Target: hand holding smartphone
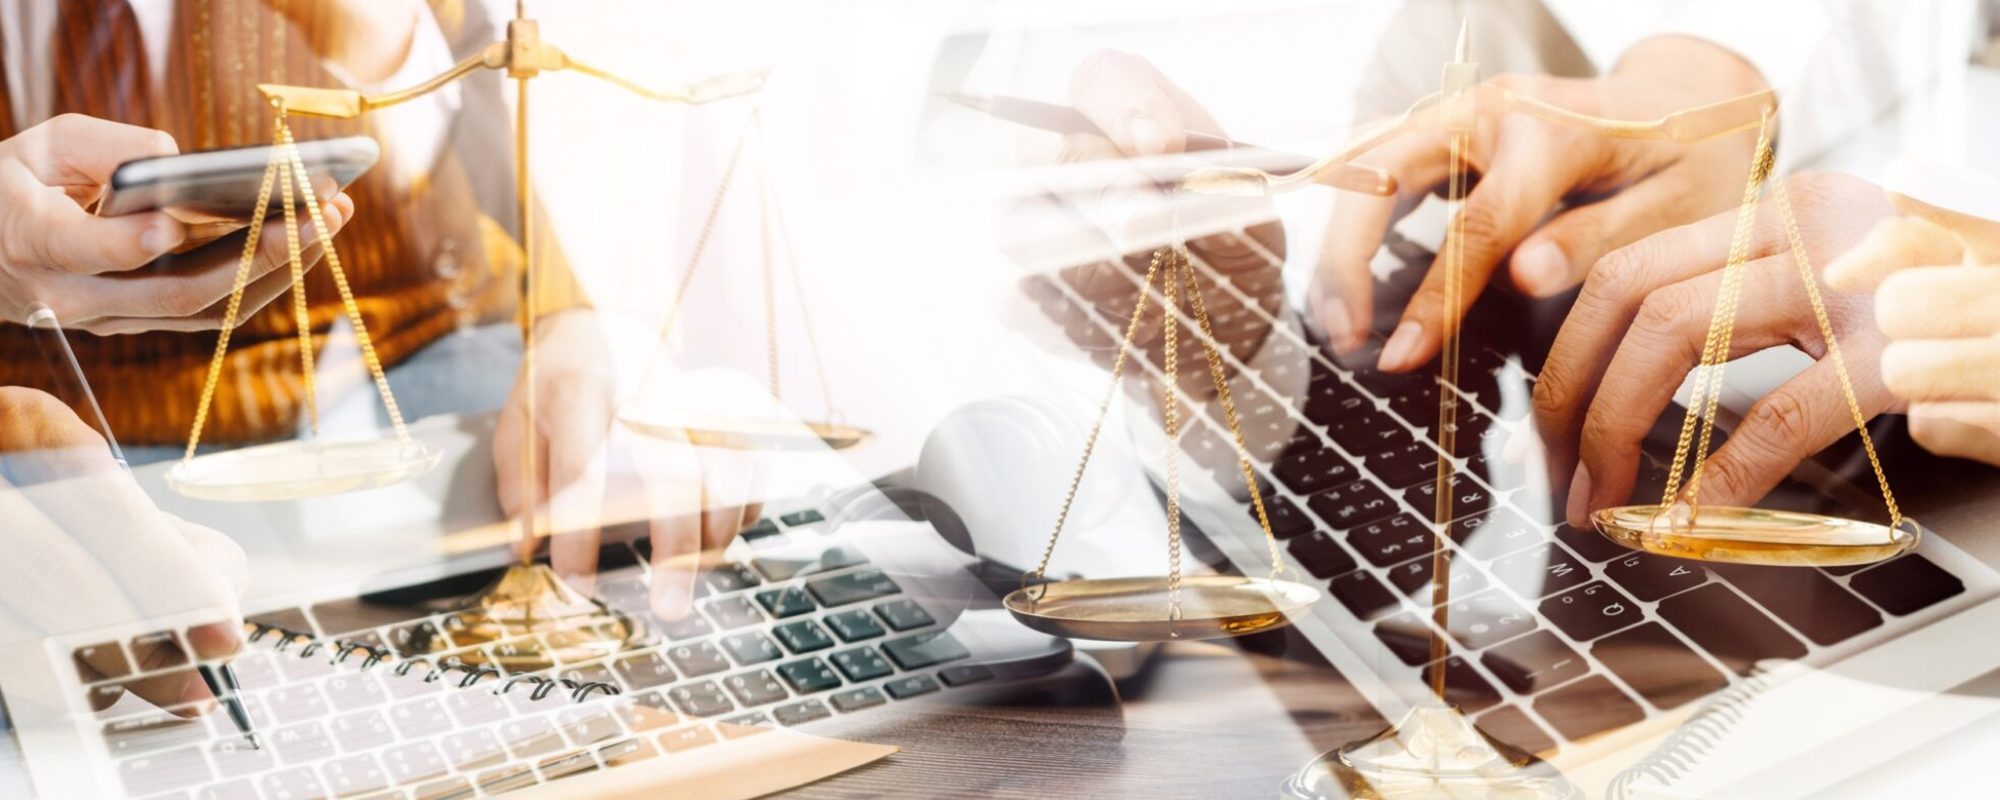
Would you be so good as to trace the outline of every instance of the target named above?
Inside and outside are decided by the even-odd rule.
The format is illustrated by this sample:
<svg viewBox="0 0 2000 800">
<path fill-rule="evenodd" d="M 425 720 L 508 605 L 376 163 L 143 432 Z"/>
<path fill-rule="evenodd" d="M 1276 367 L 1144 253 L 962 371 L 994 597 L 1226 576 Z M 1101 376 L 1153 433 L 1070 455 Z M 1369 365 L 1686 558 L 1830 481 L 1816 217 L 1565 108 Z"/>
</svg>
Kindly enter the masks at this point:
<svg viewBox="0 0 2000 800">
<path fill-rule="evenodd" d="M 274 147 L 262 145 L 139 159 L 123 163 L 114 171 L 96 206 L 96 215 L 112 217 L 151 211 L 165 211 L 189 227 L 188 239 L 178 253 L 198 248 L 247 225 L 254 212 L 259 189 Z M 320 202 L 327 202 L 367 171 L 379 158 L 379 145 L 366 135 L 298 143 L 298 153 Z M 282 198 L 274 187 L 268 207 L 273 214 L 282 212 Z"/>
</svg>

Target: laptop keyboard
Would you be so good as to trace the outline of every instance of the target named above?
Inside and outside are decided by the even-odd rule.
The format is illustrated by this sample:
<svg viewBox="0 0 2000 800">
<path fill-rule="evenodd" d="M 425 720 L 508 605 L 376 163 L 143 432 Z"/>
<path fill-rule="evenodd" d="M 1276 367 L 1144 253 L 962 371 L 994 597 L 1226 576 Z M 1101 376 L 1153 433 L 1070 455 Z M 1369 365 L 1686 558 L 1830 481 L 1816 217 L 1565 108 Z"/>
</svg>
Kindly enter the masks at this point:
<svg viewBox="0 0 2000 800">
<path fill-rule="evenodd" d="M 1511 358 L 1468 337 L 1460 368 L 1457 473 L 1451 487 L 1449 657 L 1430 664 L 1429 592 L 1438 451 L 1433 434 L 1441 386 L 1433 369 L 1406 376 L 1376 372 L 1373 351 L 1335 362 L 1281 311 L 1280 258 L 1249 234 L 1233 234 L 1239 244 L 1262 253 L 1266 269 L 1225 276 L 1195 258 L 1231 382 L 1231 389 L 1272 527 L 1292 562 L 1328 593 L 1316 613 L 1340 632 L 1369 631 L 1384 677 L 1428 678 L 1442 669 L 1447 696 L 1491 735 L 1533 752 L 1546 752 L 1705 697 L 1750 673 L 1761 661 L 1802 659 L 1965 593 L 1961 578 L 1915 551 L 1880 565 L 1833 570 L 1703 564 L 1630 551 L 1592 532 L 1562 524 L 1546 489 L 1532 488 L 1522 467 L 1500 456 L 1506 437 L 1523 432 L 1534 376 Z M 1098 263 L 1026 279 L 1023 288 L 1040 309 L 1098 364 L 1109 367 L 1143 279 L 1144 261 Z M 1240 523 L 1210 534 L 1260 539 L 1228 432 L 1203 362 L 1185 354 L 1176 384 L 1189 413 L 1181 450 L 1237 498 Z M 1149 381 L 1126 380 L 1128 397 L 1158 414 L 1157 384 L 1166 381 L 1156 345 L 1132 354 Z M 1666 453 L 1648 451 L 1635 497 L 1659 496 L 1667 479 Z M 1387 251 L 1407 264 L 1428 265 L 1429 253 L 1398 240 Z M 1143 330 L 1156 330 L 1160 306 L 1156 289 Z M 1789 480 L 1781 492 L 1816 494 Z"/>
<path fill-rule="evenodd" d="M 558 665 L 539 674 L 475 667 L 451 637 L 456 623 L 450 614 L 400 615 L 350 600 L 251 616 L 247 628 L 257 639 L 233 662 L 263 748 L 251 749 L 223 713 L 184 719 L 128 699 L 91 719 L 128 794 L 135 797 L 280 798 L 347 796 L 441 798 L 493 794 L 656 755 L 693 749 L 764 727 L 802 725 L 995 678 L 904 588 L 851 547 L 806 548 L 822 518 L 812 510 L 760 521 L 745 532 L 751 557 L 714 566 L 699 574 L 693 613 L 672 621 L 652 615 L 646 543 L 608 545 L 600 558 L 599 598 L 646 627 L 643 645 L 604 659 Z M 86 698 L 132 680 L 193 669 L 187 662 L 134 664 L 129 654 L 155 652 L 151 636 L 87 647 L 93 664 L 123 664 L 123 668 L 81 670 Z M 525 643 L 505 641 L 483 645 L 489 657 Z"/>
</svg>

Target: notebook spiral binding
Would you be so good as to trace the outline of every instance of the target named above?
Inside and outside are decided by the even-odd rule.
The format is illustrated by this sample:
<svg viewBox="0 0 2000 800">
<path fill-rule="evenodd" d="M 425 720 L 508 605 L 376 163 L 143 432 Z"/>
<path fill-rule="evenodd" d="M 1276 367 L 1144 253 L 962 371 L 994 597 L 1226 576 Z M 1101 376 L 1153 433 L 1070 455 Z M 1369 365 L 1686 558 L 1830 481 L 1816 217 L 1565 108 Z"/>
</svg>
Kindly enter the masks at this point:
<svg viewBox="0 0 2000 800">
<path fill-rule="evenodd" d="M 275 653 L 287 653 L 294 644 L 299 646 L 296 656 L 309 659 L 324 650 L 331 650 L 330 663 L 347 663 L 354 658 L 361 658 L 358 668 L 366 670 L 391 661 L 396 675 L 404 677 L 420 666 L 424 669 L 423 682 L 432 683 L 450 678 L 453 673 L 458 673 L 457 688 L 468 689 L 490 678 L 498 681 L 504 674 L 492 667 L 469 663 L 454 657 L 441 662 L 422 656 L 402 656 L 391 650 L 366 643 L 347 640 L 322 641 L 309 634 L 263 623 L 247 622 L 249 630 L 246 640 L 253 643 L 274 637 L 272 648 Z M 558 689 L 569 692 L 571 702 L 582 702 L 596 692 L 609 696 L 621 694 L 621 689 L 611 683 L 550 677 L 536 674 L 519 674 L 507 677 L 493 690 L 496 695 L 510 693 L 517 684 L 530 684 L 534 687 L 529 696 L 531 700 L 539 701 Z"/>
<path fill-rule="evenodd" d="M 1606 786 L 1606 800 L 1631 800 L 1639 782 L 1649 780 L 1660 786 L 1670 786 L 1694 770 L 1730 729 L 1740 722 L 1757 696 L 1769 688 L 1773 681 L 1772 671 L 1760 664 L 1739 684 L 1710 699 L 1677 730 L 1644 757 L 1615 775 Z"/>
</svg>

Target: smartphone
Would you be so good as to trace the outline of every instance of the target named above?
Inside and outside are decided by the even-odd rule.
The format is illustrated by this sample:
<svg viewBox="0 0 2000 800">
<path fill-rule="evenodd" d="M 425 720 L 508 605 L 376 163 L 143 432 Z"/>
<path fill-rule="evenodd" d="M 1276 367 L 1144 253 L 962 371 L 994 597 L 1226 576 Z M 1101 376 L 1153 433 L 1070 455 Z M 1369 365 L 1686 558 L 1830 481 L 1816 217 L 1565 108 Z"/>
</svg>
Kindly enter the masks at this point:
<svg viewBox="0 0 2000 800">
<path fill-rule="evenodd" d="M 196 152 L 135 160 L 120 165 L 112 175 L 106 191 L 100 198 L 95 212 L 101 216 L 117 216 L 163 209 L 188 222 L 223 221 L 247 223 L 253 215 L 260 186 L 274 147 L 266 145 Z M 344 189 L 374 165 L 381 155 L 378 143 L 365 135 L 297 143 L 299 156 L 309 177 L 316 183 L 330 177 L 337 187 Z M 269 205 L 272 212 L 282 211 L 282 196 L 274 184 Z"/>
</svg>

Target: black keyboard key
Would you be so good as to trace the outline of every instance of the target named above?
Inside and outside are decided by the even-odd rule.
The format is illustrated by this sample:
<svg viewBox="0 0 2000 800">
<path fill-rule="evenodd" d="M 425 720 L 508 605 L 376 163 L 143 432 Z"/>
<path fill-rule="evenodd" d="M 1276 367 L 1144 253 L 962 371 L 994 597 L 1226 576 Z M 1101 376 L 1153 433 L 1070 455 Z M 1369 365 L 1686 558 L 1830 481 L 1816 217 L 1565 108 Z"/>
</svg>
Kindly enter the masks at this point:
<svg viewBox="0 0 2000 800">
<path fill-rule="evenodd" d="M 1533 700 L 1533 709 L 1561 735 L 1574 742 L 1602 732 L 1639 722 L 1646 716 L 1643 708 L 1603 676 L 1590 676 L 1542 694 Z"/>
<path fill-rule="evenodd" d="M 935 631 L 887 641 L 881 645 L 884 652 L 903 670 L 913 670 L 968 657 L 971 653 L 947 632 Z"/>
<path fill-rule="evenodd" d="M 807 572 L 829 572 L 844 568 L 864 565 L 869 563 L 867 556 L 861 549 L 850 544 L 836 544 L 823 549 L 819 555 L 816 563 L 809 568 Z"/>
<path fill-rule="evenodd" d="M 644 651 L 620 657 L 614 664 L 614 669 L 628 688 L 635 691 L 674 682 L 677 678 L 675 672 L 659 651 Z"/>
<path fill-rule="evenodd" d="M 1538 599 L 1552 593 L 1564 590 L 1590 580 L 1591 574 L 1585 563 L 1559 545 L 1551 542 L 1503 558 L 1493 563 L 1492 570 L 1498 579 L 1522 596 L 1531 599 Z"/>
<path fill-rule="evenodd" d="M 1428 556 L 1432 548 L 1432 532 L 1428 524 L 1412 514 L 1404 513 L 1352 528 L 1346 535 L 1346 541 L 1374 566 L 1388 566 L 1420 556 Z"/>
<path fill-rule="evenodd" d="M 739 564 L 723 564 L 703 574 L 704 581 L 711 590 L 719 594 L 735 591 L 759 585 L 761 581 L 749 567 Z"/>
<path fill-rule="evenodd" d="M 836 688 L 841 685 L 841 681 L 821 658 L 814 657 L 784 663 L 778 667 L 778 672 L 798 694 L 805 695 Z"/>
<path fill-rule="evenodd" d="M 1363 454 L 1383 449 L 1413 438 L 1409 431 L 1390 417 L 1376 410 L 1372 401 L 1356 397 L 1343 402 L 1331 417 L 1314 417 L 1315 421 L 1327 423 L 1327 435 L 1349 452 Z"/>
<path fill-rule="evenodd" d="M 885 659 L 872 648 L 860 647 L 831 654 L 830 658 L 835 666 L 852 682 L 863 682 L 891 674 L 893 670 Z"/>
<path fill-rule="evenodd" d="M 646 618 L 654 628 L 673 641 L 679 641 L 706 636 L 712 633 L 714 629 L 705 618 L 691 609 L 685 615 L 675 620 L 662 619 L 648 614 Z"/>
<path fill-rule="evenodd" d="M 1398 605 L 1396 598 L 1379 580 L 1366 571 L 1356 570 L 1333 580 L 1328 587 L 1329 593 L 1339 600 L 1354 616 L 1363 620 L 1369 620 Z"/>
<path fill-rule="evenodd" d="M 1696 562 L 1644 553 L 1633 552 L 1611 561 L 1605 568 L 1607 578 L 1629 592 L 1638 600 L 1649 602 L 1701 585 L 1707 581 L 1707 574 L 1702 565 Z"/>
<path fill-rule="evenodd" d="M 1277 480 L 1295 493 L 1305 495 L 1327 488 L 1352 482 L 1361 476 L 1356 467 L 1334 452 L 1331 448 L 1320 447 L 1312 450 L 1284 455 L 1273 465 L 1272 471 Z"/>
<path fill-rule="evenodd" d="M 771 710 L 771 715 L 784 725 L 793 726 L 829 717 L 833 714 L 823 703 L 816 699 L 812 699 L 780 706 Z"/>
<path fill-rule="evenodd" d="M 1648 702 L 1663 710 L 1671 709 L 1725 688 L 1727 679 L 1659 622 L 1648 622 L 1604 638 L 1592 645 L 1592 654 L 1612 672 Z"/>
<path fill-rule="evenodd" d="M 934 618 L 913 600 L 906 598 L 881 603 L 875 606 L 875 613 L 895 631 L 907 631 L 936 624 Z"/>
<path fill-rule="evenodd" d="M 928 675 L 913 675 L 883 683 L 883 688 L 891 697 L 900 700 L 937 691 L 939 687 L 938 683 Z"/>
<path fill-rule="evenodd" d="M 1658 606 L 1659 616 L 1738 674 L 1746 673 L 1761 659 L 1798 659 L 1807 653 L 1805 646 L 1781 628 L 1762 612 L 1719 583 L 1712 582 L 1704 586 L 1663 600 Z"/>
<path fill-rule="evenodd" d="M 1460 656 L 1451 656 L 1441 662 L 1444 666 L 1445 701 L 1468 713 L 1476 713 L 1497 704 L 1501 698 L 1499 692 Z M 1434 663 L 1427 666 L 1422 670 L 1422 676 L 1428 682 L 1439 665 Z"/>
<path fill-rule="evenodd" d="M 748 541 L 753 541 L 776 535 L 780 532 L 775 522 L 767 518 L 761 519 L 740 531 L 737 537 Z"/>
<path fill-rule="evenodd" d="M 1312 495 L 1307 499 L 1308 505 L 1314 514 L 1334 529 L 1348 529 L 1393 515 L 1399 510 L 1395 503 L 1375 485 L 1366 481 L 1358 481 Z"/>
<path fill-rule="evenodd" d="M 1491 738 L 1529 753 L 1546 753 L 1556 746 L 1554 739 L 1517 706 L 1508 705 L 1491 711 L 1475 719 L 1475 726 Z"/>
<path fill-rule="evenodd" d="M 1387 649 L 1406 665 L 1415 666 L 1431 660 L 1431 628 L 1425 620 L 1411 613 L 1400 613 L 1378 622 L 1374 628 L 1374 633 Z"/>
<path fill-rule="evenodd" d="M 783 515 L 779 519 L 786 527 L 796 527 L 822 521 L 825 517 L 817 510 L 808 509 Z"/>
<path fill-rule="evenodd" d="M 1533 523 L 1509 507 L 1456 518 L 1448 528 L 1448 534 L 1469 555 L 1481 561 L 1488 561 L 1548 540 L 1541 526 Z M 1427 506 L 1420 508 L 1423 513 L 1434 513 L 1434 508 Z"/>
<path fill-rule="evenodd" d="M 709 642 L 703 641 L 690 644 L 674 646 L 667 651 L 669 658 L 682 673 L 690 677 L 704 675 L 728 669 L 732 666 L 722 652 Z"/>
<path fill-rule="evenodd" d="M 884 634 L 885 630 L 866 609 L 852 609 L 825 616 L 824 621 L 843 642 L 850 642 L 878 637 Z"/>
<path fill-rule="evenodd" d="M 772 617 L 781 619 L 812 612 L 816 607 L 805 591 L 798 587 L 786 587 L 758 592 L 755 597 L 757 601 Z"/>
<path fill-rule="evenodd" d="M 1324 531 L 1315 531 L 1311 535 L 1293 540 L 1288 548 L 1304 569 L 1315 577 L 1324 579 L 1353 570 L 1357 565 L 1354 559 L 1346 550 Z"/>
<path fill-rule="evenodd" d="M 1607 583 L 1594 581 L 1543 600 L 1539 606 L 1540 614 L 1576 641 L 1588 641 L 1641 621 L 1644 615 L 1635 603 Z"/>
<path fill-rule="evenodd" d="M 1494 647 L 1482 655 L 1481 661 L 1494 676 L 1517 694 L 1531 694 L 1582 676 L 1590 671 L 1589 663 L 1551 631 L 1538 630 L 1532 633 Z"/>
<path fill-rule="evenodd" d="M 714 599 L 702 604 L 705 609 L 718 626 L 724 629 L 730 629 L 763 623 L 765 619 L 748 597 L 734 596 Z"/>
<path fill-rule="evenodd" d="M 834 693 L 827 697 L 834 707 L 843 712 L 851 712 L 887 703 L 887 699 L 878 689 L 871 687 L 863 687 Z"/>
<path fill-rule="evenodd" d="M 668 695 L 674 706 L 684 714 L 700 717 L 712 717 L 734 710 L 734 705 L 719 687 L 713 681 L 701 681 L 696 683 L 679 685 L 668 690 Z"/>
<path fill-rule="evenodd" d="M 809 592 L 824 606 L 830 608 L 898 593 L 900 589 L 896 584 L 879 570 L 869 569 L 807 581 L 806 585 Z"/>
<path fill-rule="evenodd" d="M 723 680 L 723 684 L 742 706 L 746 708 L 770 703 L 785 699 L 789 696 L 769 670 L 755 670 L 757 671 L 732 675 Z"/>
<path fill-rule="evenodd" d="M 1274 536 L 1280 539 L 1288 539 L 1313 530 L 1313 521 L 1296 504 L 1282 497 L 1272 496 L 1264 496 L 1263 502 Z M 1257 512 L 1253 506 L 1246 506 L 1246 513 L 1255 521 Z"/>
<path fill-rule="evenodd" d="M 1437 468 L 1437 450 L 1431 444 L 1413 439 L 1364 452 L 1364 466 L 1385 484 L 1394 489 L 1404 489 L 1425 481 L 1435 479 Z"/>
<path fill-rule="evenodd" d="M 947 686 L 957 687 L 993 679 L 995 675 L 990 669 L 985 666 L 977 664 L 970 664 L 948 667 L 939 671 L 938 676 Z"/>
<path fill-rule="evenodd" d="M 1449 631 L 1452 637 L 1469 649 L 1480 650 L 1535 629 L 1537 624 L 1533 615 L 1500 592 L 1490 591 L 1467 597 L 1455 596 L 1449 607 Z"/>
<path fill-rule="evenodd" d="M 718 641 L 721 646 L 738 664 L 746 666 L 775 660 L 783 656 L 777 645 L 761 633 L 753 630 L 719 637 Z"/>
<path fill-rule="evenodd" d="M 1565 523 L 1557 525 L 1554 536 L 1573 552 L 1593 562 L 1602 562 L 1635 552 L 1612 541 L 1593 529 L 1580 529 Z"/>
<path fill-rule="evenodd" d="M 752 564 L 767 581 L 774 582 L 785 581 L 805 572 L 817 564 L 817 557 L 790 557 L 760 556 L 752 558 Z M 760 598 L 765 595 L 773 593 L 768 591 L 760 594 Z"/>
<path fill-rule="evenodd" d="M 1891 614 L 1901 616 L 1917 612 L 1964 592 L 1965 587 L 1961 580 L 1920 555 L 1912 553 L 1874 567 L 1849 579 L 1850 587 Z"/>
<path fill-rule="evenodd" d="M 772 632 L 788 649 L 795 653 L 811 652 L 830 647 L 834 644 L 833 638 L 817 623 L 811 620 L 800 620 L 775 627 Z"/>
<path fill-rule="evenodd" d="M 1431 593 L 1432 571 L 1432 558 L 1428 555 L 1393 568 L 1387 572 L 1390 581 L 1407 596 L 1428 602 Z M 1463 597 L 1487 587 L 1487 579 L 1466 560 L 1454 554 L 1449 567 L 1449 591 L 1451 597 Z"/>
<path fill-rule="evenodd" d="M 1467 516 L 1489 510 L 1492 506 L 1493 498 L 1487 489 L 1463 475 L 1454 474 L 1452 481 L 1454 496 L 1448 518 L 1455 521 Z M 1429 515 L 1431 519 L 1436 520 L 1437 492 L 1437 481 L 1433 480 L 1407 489 L 1403 493 L 1404 499 L 1421 513 Z"/>
<path fill-rule="evenodd" d="M 1776 617 L 1815 643 L 1826 646 L 1838 643 L 1882 624 L 1881 613 L 1819 571 L 1805 568 L 1717 564 L 1714 570 Z"/>
</svg>

